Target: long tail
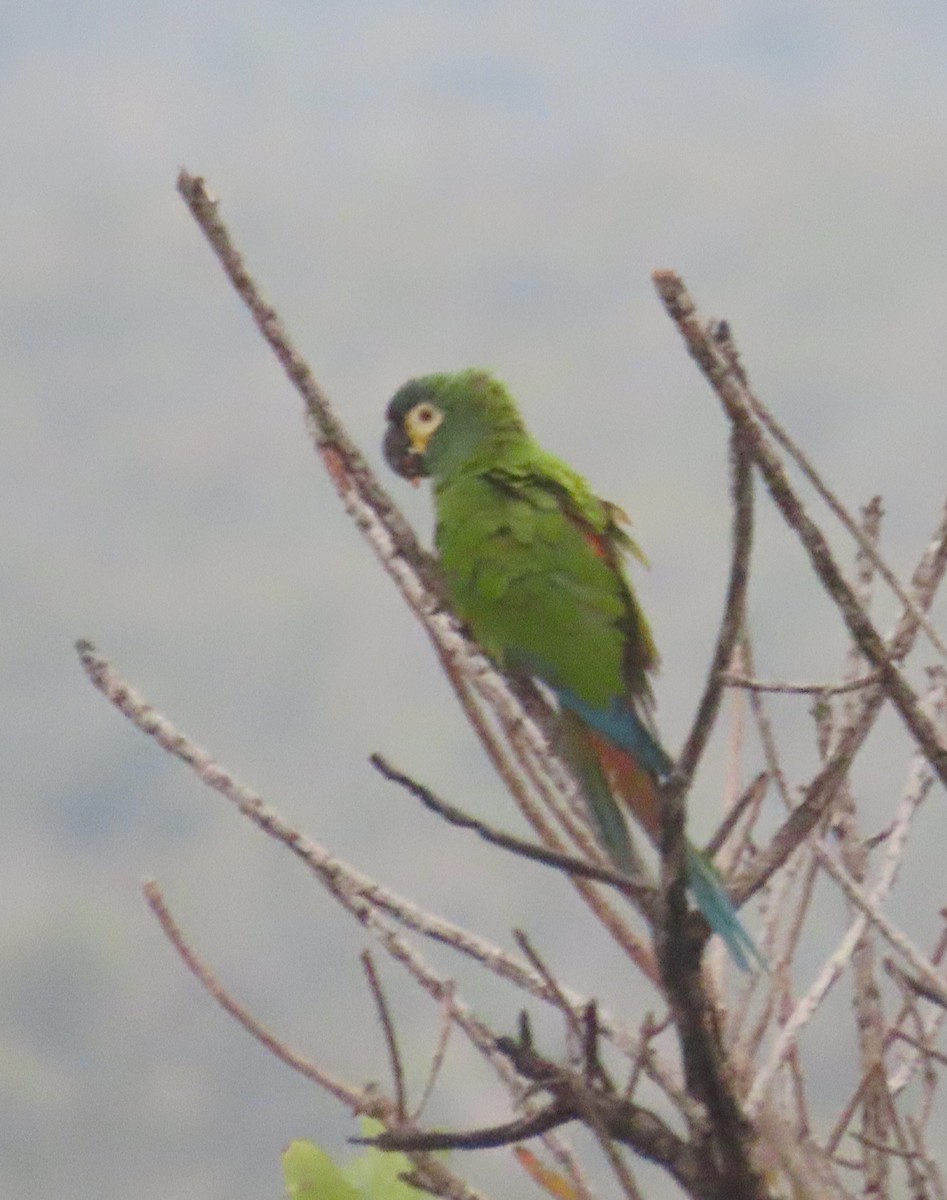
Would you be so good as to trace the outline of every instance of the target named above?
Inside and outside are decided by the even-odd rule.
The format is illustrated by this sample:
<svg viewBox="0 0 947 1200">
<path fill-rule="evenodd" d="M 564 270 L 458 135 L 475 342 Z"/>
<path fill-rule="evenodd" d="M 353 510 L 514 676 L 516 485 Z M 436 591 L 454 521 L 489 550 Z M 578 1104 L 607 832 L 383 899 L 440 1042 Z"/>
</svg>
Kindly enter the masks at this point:
<svg viewBox="0 0 947 1200">
<path fill-rule="evenodd" d="M 660 838 L 660 800 L 655 777 L 669 772 L 672 762 L 634 713 L 626 709 L 603 714 L 605 729 L 600 720 L 591 728 L 587 716 L 588 707 L 569 704 L 570 697 L 562 697 L 561 749 L 574 770 L 588 800 L 590 813 L 604 847 L 620 869 L 627 870 L 632 866 L 634 855 L 623 813 L 615 799 L 619 797 L 656 844 Z M 743 925 L 712 863 L 690 842 L 687 846 L 688 886 L 696 904 L 712 928 L 723 939 L 734 962 L 745 971 L 757 965 L 768 971 L 767 963 Z M 641 759 L 631 748 L 644 749 Z"/>
<path fill-rule="evenodd" d="M 559 727 L 558 750 L 571 767 L 583 791 L 596 832 L 603 847 L 621 871 L 632 871 L 634 867 L 634 853 L 625 818 L 614 797 L 595 744 L 590 737 L 588 728 L 569 710 L 563 708 Z"/>
<path fill-rule="evenodd" d="M 715 933 L 720 935 L 735 963 L 745 972 L 757 965 L 765 971 L 769 970 L 766 960 L 742 923 L 713 865 L 698 849 L 688 842 L 687 847 L 687 863 L 688 885 L 695 902 Z"/>
</svg>

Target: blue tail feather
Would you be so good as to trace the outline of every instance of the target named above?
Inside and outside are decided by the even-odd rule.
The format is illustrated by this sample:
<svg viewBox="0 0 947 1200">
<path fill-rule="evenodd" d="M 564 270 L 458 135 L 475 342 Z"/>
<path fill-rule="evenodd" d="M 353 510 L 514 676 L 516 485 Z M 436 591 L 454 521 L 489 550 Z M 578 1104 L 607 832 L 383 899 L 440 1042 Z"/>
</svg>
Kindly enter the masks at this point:
<svg viewBox="0 0 947 1200">
<path fill-rule="evenodd" d="M 658 781 L 670 774 L 674 764 L 646 725 L 631 706 L 616 699 L 607 709 L 595 708 L 567 689 L 556 689 L 565 715 L 569 713 L 631 756 Z M 712 863 L 695 847 L 687 843 L 688 887 L 698 907 L 715 933 L 721 936 L 736 964 L 743 970 L 751 970 L 755 964 L 768 971 L 768 964 L 742 923 Z M 623 817 L 598 766 L 582 753 L 582 739 L 569 720 L 565 722 L 572 743 L 567 754 L 576 769 L 588 798 L 594 821 L 611 855 L 621 869 L 628 870 L 631 852 Z"/>
<path fill-rule="evenodd" d="M 768 964 L 742 923 L 711 862 L 696 847 L 687 843 L 687 872 L 689 889 L 698 907 L 712 928 L 724 941 L 730 954 L 738 966 L 745 971 L 751 970 L 754 964 L 768 971 Z"/>
<path fill-rule="evenodd" d="M 606 710 L 593 706 L 568 689 L 556 689 L 561 704 L 576 714 L 590 727 L 614 744 L 633 756 L 636 761 L 657 779 L 667 776 L 673 768 L 673 761 L 660 745 L 654 736 L 631 706 L 616 699 Z"/>
<path fill-rule="evenodd" d="M 634 857 L 626 821 L 610 789 L 597 757 L 591 748 L 584 725 L 575 714 L 564 709 L 559 728 L 559 749 L 565 756 L 582 787 L 596 831 L 606 851 L 621 871 L 633 870 Z"/>
</svg>

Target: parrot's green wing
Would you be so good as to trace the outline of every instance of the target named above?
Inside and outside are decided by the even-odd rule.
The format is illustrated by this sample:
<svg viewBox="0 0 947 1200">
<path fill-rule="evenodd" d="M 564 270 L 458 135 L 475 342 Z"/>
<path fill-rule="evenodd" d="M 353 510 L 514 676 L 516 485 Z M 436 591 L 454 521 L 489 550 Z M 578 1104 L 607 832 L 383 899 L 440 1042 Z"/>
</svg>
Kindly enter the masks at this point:
<svg viewBox="0 0 947 1200">
<path fill-rule="evenodd" d="M 537 674 L 552 687 L 570 690 L 588 704 L 606 706 L 621 697 L 633 697 L 648 708 L 651 695 L 647 677 L 658 661 L 651 634 L 622 568 L 622 553 L 638 551 L 619 523 L 619 510 L 594 496 L 582 479 L 558 460 L 535 449 L 535 453 L 441 481 L 437 486 L 438 516 L 437 543 L 447 584 L 458 612 L 489 651 L 510 669 Z"/>
</svg>

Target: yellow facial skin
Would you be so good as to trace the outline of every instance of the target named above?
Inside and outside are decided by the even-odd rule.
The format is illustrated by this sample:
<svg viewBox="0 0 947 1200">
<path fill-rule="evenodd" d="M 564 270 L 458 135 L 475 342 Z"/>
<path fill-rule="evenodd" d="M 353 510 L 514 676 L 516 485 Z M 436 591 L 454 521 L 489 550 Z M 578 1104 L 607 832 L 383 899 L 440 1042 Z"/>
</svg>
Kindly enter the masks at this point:
<svg viewBox="0 0 947 1200">
<path fill-rule="evenodd" d="M 428 402 L 423 402 L 414 406 L 406 415 L 404 421 L 404 429 L 408 437 L 412 451 L 419 455 L 424 455 L 431 438 L 443 419 L 443 412 L 433 404 Z"/>
</svg>

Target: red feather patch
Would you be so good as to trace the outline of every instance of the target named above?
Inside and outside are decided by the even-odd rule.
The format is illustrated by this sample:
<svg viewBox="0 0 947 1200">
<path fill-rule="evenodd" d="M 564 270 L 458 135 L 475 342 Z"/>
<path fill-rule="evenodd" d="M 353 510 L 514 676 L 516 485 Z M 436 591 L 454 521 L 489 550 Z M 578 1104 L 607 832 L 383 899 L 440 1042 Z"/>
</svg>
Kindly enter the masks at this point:
<svg viewBox="0 0 947 1200">
<path fill-rule="evenodd" d="M 607 539 L 602 535 L 583 527 L 582 531 L 586 540 L 600 559 L 607 560 L 610 556 L 610 548 Z"/>
<path fill-rule="evenodd" d="M 648 835 L 657 844 L 660 838 L 661 824 L 660 801 L 654 778 L 632 755 L 593 731 L 588 730 L 589 741 L 597 757 L 614 796 L 625 804 Z"/>
</svg>

